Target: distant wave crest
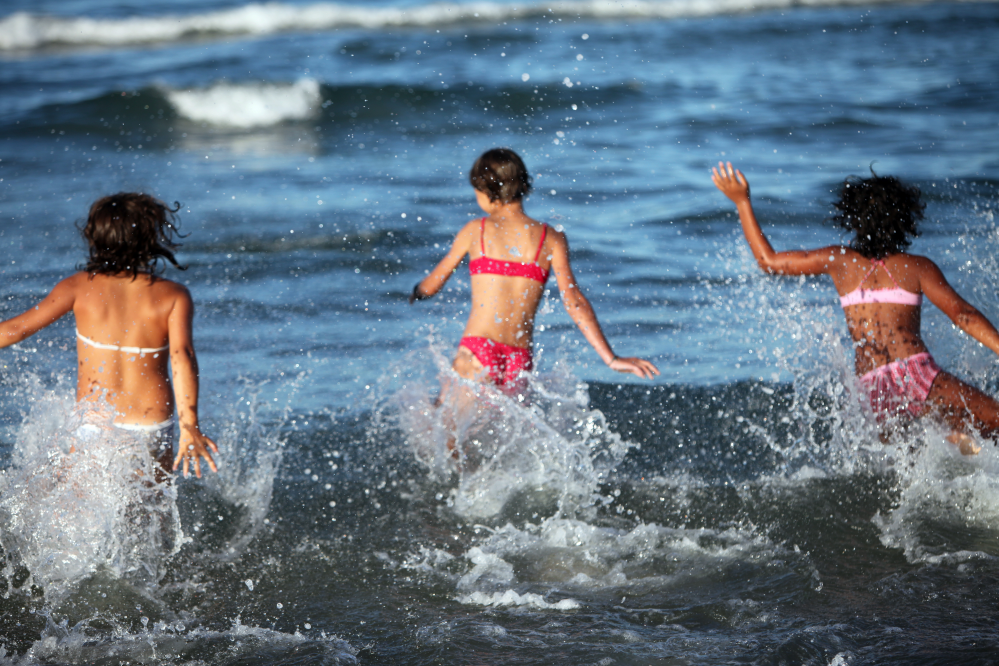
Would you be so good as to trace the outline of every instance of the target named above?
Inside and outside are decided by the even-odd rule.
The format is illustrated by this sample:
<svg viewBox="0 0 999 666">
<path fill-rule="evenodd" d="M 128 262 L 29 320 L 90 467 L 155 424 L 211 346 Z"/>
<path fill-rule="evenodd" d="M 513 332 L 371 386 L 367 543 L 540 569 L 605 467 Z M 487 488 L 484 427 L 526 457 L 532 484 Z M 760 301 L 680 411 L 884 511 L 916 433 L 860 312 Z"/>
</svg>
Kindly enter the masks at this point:
<svg viewBox="0 0 999 666">
<path fill-rule="evenodd" d="M 316 115 L 321 105 L 320 85 L 315 79 L 306 78 L 290 84 L 272 83 L 239 84 L 219 83 L 204 89 L 180 90 L 164 89 L 163 93 L 179 115 L 193 121 L 214 125 L 244 129 L 274 125 L 282 122 L 305 120 Z"/>
<path fill-rule="evenodd" d="M 441 2 L 408 8 L 374 7 L 328 3 L 296 6 L 279 3 L 255 3 L 232 9 L 184 16 L 170 15 L 101 20 L 82 17 L 58 17 L 19 12 L 0 20 L 0 50 L 31 50 L 54 46 L 124 46 L 214 36 L 260 35 L 299 30 L 329 30 L 349 27 L 378 28 L 443 26 L 460 23 L 509 21 L 538 17 L 617 19 L 662 19 L 735 13 L 800 6 L 827 6 L 900 2 L 900 0 L 568 0 L 560 2 L 514 6 L 492 2 L 446 3 Z"/>
</svg>

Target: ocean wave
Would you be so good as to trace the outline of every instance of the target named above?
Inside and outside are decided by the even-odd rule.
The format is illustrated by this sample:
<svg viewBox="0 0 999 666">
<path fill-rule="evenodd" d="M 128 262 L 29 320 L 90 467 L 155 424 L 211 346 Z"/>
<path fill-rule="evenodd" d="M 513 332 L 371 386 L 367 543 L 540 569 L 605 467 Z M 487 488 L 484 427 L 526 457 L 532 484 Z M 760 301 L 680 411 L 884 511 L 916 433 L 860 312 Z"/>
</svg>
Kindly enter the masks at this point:
<svg viewBox="0 0 999 666">
<path fill-rule="evenodd" d="M 101 46 L 114 47 L 202 38 L 248 35 L 264 35 L 293 31 L 316 31 L 352 28 L 438 27 L 466 23 L 492 23 L 541 17 L 571 19 L 667 19 L 737 13 L 798 7 L 892 4 L 900 0 L 569 0 L 561 2 L 515 6 L 494 2 L 448 3 L 439 2 L 408 8 L 376 7 L 328 3 L 297 6 L 279 3 L 253 3 L 236 8 L 199 14 L 97 19 L 82 17 L 61 17 L 19 12 L 0 20 L 0 50 L 31 50 L 54 46 Z"/>
<path fill-rule="evenodd" d="M 290 84 L 276 83 L 252 83 L 246 84 L 218 83 L 205 89 L 176 90 L 164 89 L 163 94 L 180 116 L 190 120 L 218 126 L 244 129 L 269 126 L 288 121 L 300 121 L 313 117 L 318 113 L 321 104 L 320 85 L 315 79 L 306 78 Z"/>
</svg>

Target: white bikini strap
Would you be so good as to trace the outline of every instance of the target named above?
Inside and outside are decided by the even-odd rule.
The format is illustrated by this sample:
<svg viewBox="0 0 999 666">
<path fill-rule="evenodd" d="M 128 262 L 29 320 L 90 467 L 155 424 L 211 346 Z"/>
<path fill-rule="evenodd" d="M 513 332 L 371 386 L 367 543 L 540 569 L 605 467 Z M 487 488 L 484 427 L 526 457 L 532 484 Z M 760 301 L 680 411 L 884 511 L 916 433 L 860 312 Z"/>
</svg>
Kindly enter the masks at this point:
<svg viewBox="0 0 999 666">
<path fill-rule="evenodd" d="M 76 336 L 84 343 L 98 349 L 117 351 L 134 354 L 145 354 L 162 352 L 169 349 L 169 344 L 158 348 L 146 348 L 121 346 L 110 344 L 100 343 L 92 340 L 83 335 L 76 328 Z"/>
</svg>

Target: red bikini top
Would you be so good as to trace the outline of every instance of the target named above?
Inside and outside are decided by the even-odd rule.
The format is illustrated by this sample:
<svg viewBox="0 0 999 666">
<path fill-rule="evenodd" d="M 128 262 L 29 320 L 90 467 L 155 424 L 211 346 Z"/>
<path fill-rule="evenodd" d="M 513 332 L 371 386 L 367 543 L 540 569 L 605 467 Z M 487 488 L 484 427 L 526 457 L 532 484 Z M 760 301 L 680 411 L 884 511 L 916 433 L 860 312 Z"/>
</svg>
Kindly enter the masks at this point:
<svg viewBox="0 0 999 666">
<path fill-rule="evenodd" d="M 484 223 L 487 218 L 483 217 L 480 223 L 480 240 L 482 256 L 469 262 L 469 274 L 487 274 L 505 276 L 522 277 L 537 281 L 543 284 L 547 281 L 550 271 L 542 269 L 537 262 L 545 242 L 547 231 L 547 224 L 543 225 L 542 236 L 533 263 L 527 263 L 515 262 L 493 259 L 485 256 L 484 236 Z"/>
</svg>

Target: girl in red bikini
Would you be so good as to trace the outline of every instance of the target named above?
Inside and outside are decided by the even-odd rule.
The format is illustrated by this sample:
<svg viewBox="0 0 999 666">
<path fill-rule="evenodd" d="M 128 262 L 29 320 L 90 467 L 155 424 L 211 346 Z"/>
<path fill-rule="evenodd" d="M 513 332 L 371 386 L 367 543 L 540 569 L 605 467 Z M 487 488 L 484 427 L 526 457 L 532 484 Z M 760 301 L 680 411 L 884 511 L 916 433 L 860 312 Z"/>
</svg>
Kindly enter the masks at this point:
<svg viewBox="0 0 999 666">
<path fill-rule="evenodd" d="M 721 162 L 713 172 L 714 184 L 737 205 L 744 234 L 761 268 L 766 272 L 787 275 L 828 274 L 834 281 L 856 349 L 855 370 L 880 422 L 893 413 L 919 417 L 935 406 L 956 432 L 951 440 L 960 445 L 963 453 L 978 452 L 964 431 L 969 423 L 990 439 L 999 440 L 999 402 L 941 369 L 935 364 L 920 335 L 920 308 L 924 294 L 958 326 L 999 355 L 999 331 L 949 285 L 939 268 L 928 258 L 904 253 L 917 231 L 916 222 L 924 216 L 918 188 L 906 186 L 894 177 L 849 178 L 842 187 L 833 220 L 856 235 L 850 246 L 834 246 L 808 251 L 775 252 L 758 224 L 750 200 L 749 184 L 742 173 Z"/>
<path fill-rule="evenodd" d="M 83 233 L 91 253 L 85 269 L 59 282 L 42 302 L 21 315 L 0 323 L 0 348 L 20 342 L 72 311 L 75 316 L 78 360 L 77 400 L 81 405 L 92 404 L 99 421 L 103 400 L 115 411 L 109 420 L 112 427 L 145 437 L 165 476 L 182 463 L 185 477 L 192 462 L 198 478 L 202 458 L 213 471 L 217 469 L 208 450 L 217 451 L 215 444 L 200 431 L 198 416 L 198 371 L 192 335 L 193 302 L 186 287 L 156 276 L 156 264 L 161 257 L 179 268 L 173 254 L 174 213 L 160 201 L 146 194 L 122 193 L 102 198 L 92 205 Z M 180 453 L 172 458 L 175 401 L 180 423 Z M 167 360 L 173 368 L 174 387 L 172 391 Z M 82 427 L 96 429 L 93 423 Z"/>
<path fill-rule="evenodd" d="M 512 150 L 500 148 L 485 152 L 475 163 L 469 175 L 479 205 L 488 216 L 469 223 L 457 234 L 449 252 L 429 275 L 414 287 L 409 303 L 431 297 L 439 291 L 467 253 L 470 258 L 472 309 L 452 368 L 463 378 L 491 382 L 504 389 L 516 391 L 523 373 L 533 369 L 532 346 L 535 316 L 550 272 L 554 273 L 566 309 L 585 337 L 608 366 L 617 371 L 649 379 L 660 373 L 653 364 L 640 358 L 624 358 L 616 356 L 602 332 L 592 307 L 580 290 L 570 266 L 568 245 L 565 234 L 527 216 L 523 209 L 523 200 L 531 188 L 528 172 L 520 157 Z"/>
</svg>

